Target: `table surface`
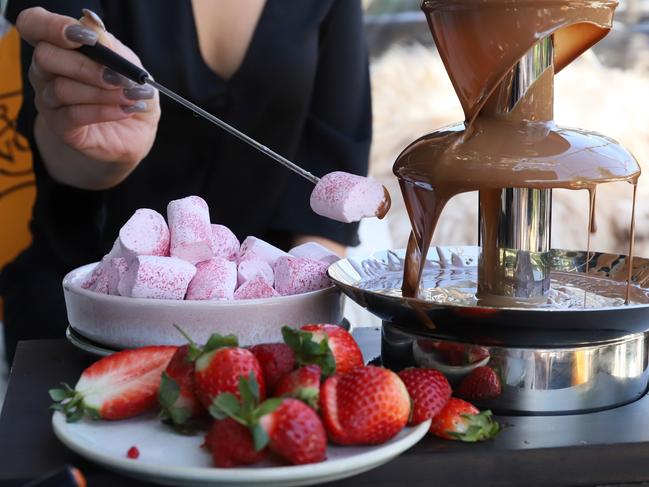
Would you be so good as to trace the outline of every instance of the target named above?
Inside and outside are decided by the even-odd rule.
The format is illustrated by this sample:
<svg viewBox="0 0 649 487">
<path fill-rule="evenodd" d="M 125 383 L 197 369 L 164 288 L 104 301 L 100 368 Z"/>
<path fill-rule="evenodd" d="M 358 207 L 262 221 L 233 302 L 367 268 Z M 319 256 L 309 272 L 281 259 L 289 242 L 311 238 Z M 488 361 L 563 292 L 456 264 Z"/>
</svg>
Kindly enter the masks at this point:
<svg viewBox="0 0 649 487">
<path fill-rule="evenodd" d="M 495 440 L 477 444 L 446 441 L 427 436 L 410 450 L 391 462 L 370 472 L 331 484 L 335 486 L 370 486 L 375 487 L 399 485 L 420 486 L 438 485 L 447 487 L 458 486 L 587 486 L 649 482 L 649 396 L 638 401 L 612 410 L 580 415 L 535 417 L 498 417 L 505 428 Z M 120 487 L 149 484 L 119 476 L 87 462 L 63 446 L 52 433 L 47 390 L 61 382 L 75 383 L 82 370 L 96 358 L 75 348 L 63 339 L 20 342 L 11 372 L 4 407 L 0 416 L 0 485 L 22 485 L 26 481 L 65 464 L 75 465 L 85 473 L 91 486 L 114 486 L 119 482 Z M 354 333 L 367 360 L 379 355 L 380 335 L 377 328 L 358 328 Z"/>
</svg>

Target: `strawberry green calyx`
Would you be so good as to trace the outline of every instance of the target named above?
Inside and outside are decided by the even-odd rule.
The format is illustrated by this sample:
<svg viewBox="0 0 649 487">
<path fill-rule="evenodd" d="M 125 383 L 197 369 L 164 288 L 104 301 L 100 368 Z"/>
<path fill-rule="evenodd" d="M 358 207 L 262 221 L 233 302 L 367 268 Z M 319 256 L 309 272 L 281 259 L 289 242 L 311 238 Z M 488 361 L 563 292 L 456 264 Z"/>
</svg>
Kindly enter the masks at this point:
<svg viewBox="0 0 649 487">
<path fill-rule="evenodd" d="M 319 407 L 319 389 L 312 387 L 304 387 L 299 389 L 295 394 L 291 394 L 286 397 L 293 397 L 300 400 L 308 405 L 308 406 L 317 411 Z"/>
<path fill-rule="evenodd" d="M 162 421 L 172 426 L 178 432 L 184 434 L 191 434 L 195 433 L 197 428 L 190 420 L 192 416 L 192 411 L 189 407 L 178 406 L 177 402 L 180 396 L 180 387 L 178 383 L 165 372 L 162 372 L 160 387 L 158 393 L 158 401 L 161 407 L 159 416 Z"/>
<path fill-rule="evenodd" d="M 257 452 L 263 450 L 267 445 L 269 441 L 268 435 L 259 422 L 262 417 L 273 412 L 278 408 L 282 401 L 280 398 L 272 398 L 267 400 L 260 404 L 259 386 L 252 372 L 248 379 L 242 376 L 239 383 L 240 402 L 232 393 L 223 393 L 216 397 L 209 409 L 210 414 L 217 420 L 221 420 L 229 417 L 233 419 L 244 426 L 248 427 L 252 435 L 255 449 Z"/>
<path fill-rule="evenodd" d="M 174 326 L 187 341 L 189 345 L 189 349 L 186 358 L 189 362 L 195 362 L 200 356 L 224 347 L 238 347 L 238 339 L 236 335 L 228 335 L 224 336 L 215 333 L 210 336 L 206 344 L 202 347 L 194 342 L 184 330 L 174 323 Z"/>
<path fill-rule="evenodd" d="M 495 437 L 500 432 L 500 426 L 493 418 L 492 412 L 488 409 L 478 414 L 462 414 L 460 415 L 466 427 L 465 432 L 448 432 L 449 435 L 458 440 L 466 442 L 474 442 L 487 440 Z"/>
<path fill-rule="evenodd" d="M 314 340 L 313 333 L 306 331 L 294 329 L 285 325 L 282 329 L 282 335 L 285 343 L 294 351 L 296 363 L 300 366 L 314 364 L 320 366 L 323 378 L 329 377 L 335 373 L 336 369 L 336 364 L 334 356 L 328 344 L 328 339 L 326 335 L 319 341 Z"/>
<path fill-rule="evenodd" d="M 75 422 L 82 418 L 86 411 L 92 419 L 100 419 L 98 411 L 92 408 L 87 408 L 83 401 L 83 395 L 65 383 L 61 383 L 62 388 L 52 389 L 48 391 L 50 397 L 54 402 L 49 408 L 61 412 L 66 415 L 66 420 L 69 424 Z"/>
</svg>

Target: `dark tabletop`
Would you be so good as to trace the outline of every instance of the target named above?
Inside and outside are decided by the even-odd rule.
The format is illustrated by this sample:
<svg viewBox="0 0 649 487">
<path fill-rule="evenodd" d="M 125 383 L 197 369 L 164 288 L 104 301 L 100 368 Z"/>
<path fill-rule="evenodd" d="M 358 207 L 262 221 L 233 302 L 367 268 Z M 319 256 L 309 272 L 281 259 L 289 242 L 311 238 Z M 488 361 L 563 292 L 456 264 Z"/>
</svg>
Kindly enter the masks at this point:
<svg viewBox="0 0 649 487">
<path fill-rule="evenodd" d="M 367 473 L 331 484 L 335 486 L 370 486 L 375 487 L 399 485 L 418 486 L 586 486 L 649 482 L 649 398 L 645 397 L 635 403 L 608 411 L 581 415 L 541 417 L 498 417 L 507 426 L 495 440 L 478 444 L 466 444 L 427 437 L 410 450 L 391 462 Z M 75 465 L 85 473 L 91 486 L 114 486 L 127 487 L 148 484 L 119 476 L 85 461 L 62 445 L 52 433 L 47 390 L 62 381 L 75 383 L 82 370 L 96 358 L 76 349 L 64 340 L 25 341 L 19 344 L 0 421 L 0 485 L 21 485 L 26 481 L 65 464 Z M 357 329 L 354 334 L 368 360 L 378 355 L 380 343 L 378 329 Z"/>
</svg>

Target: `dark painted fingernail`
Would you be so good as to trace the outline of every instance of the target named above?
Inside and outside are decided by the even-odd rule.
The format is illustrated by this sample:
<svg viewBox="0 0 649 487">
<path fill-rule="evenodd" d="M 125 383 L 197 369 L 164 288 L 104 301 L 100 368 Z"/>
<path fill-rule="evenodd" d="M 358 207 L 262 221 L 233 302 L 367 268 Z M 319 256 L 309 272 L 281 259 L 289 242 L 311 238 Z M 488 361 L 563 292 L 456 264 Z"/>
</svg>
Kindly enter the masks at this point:
<svg viewBox="0 0 649 487">
<path fill-rule="evenodd" d="M 137 85 L 131 88 L 124 89 L 124 94 L 127 99 L 132 100 L 141 100 L 150 99 L 154 97 L 155 91 L 151 86 L 147 85 Z"/>
<path fill-rule="evenodd" d="M 129 88 L 134 87 L 135 83 L 113 70 L 109 68 L 105 68 L 102 75 L 103 80 L 107 83 L 116 86 L 120 86 L 125 88 Z"/>
<path fill-rule="evenodd" d="M 79 24 L 75 24 L 68 26 L 65 30 L 65 36 L 69 41 L 86 45 L 94 45 L 98 40 L 98 36 L 96 32 Z"/>
<path fill-rule="evenodd" d="M 83 8 L 82 7 L 82 12 L 84 16 L 85 17 L 92 21 L 95 25 L 101 29 L 101 30 L 106 31 L 106 29 L 105 25 L 100 17 L 96 13 L 89 9 Z"/>
<path fill-rule="evenodd" d="M 147 106 L 145 102 L 141 101 L 139 101 L 133 105 L 127 106 L 122 106 L 122 110 L 126 113 L 134 113 L 143 112 L 147 110 Z"/>
</svg>

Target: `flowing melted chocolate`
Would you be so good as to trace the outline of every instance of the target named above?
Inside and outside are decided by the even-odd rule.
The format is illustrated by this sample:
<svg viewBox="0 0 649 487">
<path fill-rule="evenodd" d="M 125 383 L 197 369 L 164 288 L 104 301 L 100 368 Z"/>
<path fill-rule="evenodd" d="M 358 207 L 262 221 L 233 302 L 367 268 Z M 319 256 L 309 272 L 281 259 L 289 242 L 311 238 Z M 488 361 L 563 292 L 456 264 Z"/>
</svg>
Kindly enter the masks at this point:
<svg viewBox="0 0 649 487">
<path fill-rule="evenodd" d="M 455 195 L 470 191 L 480 191 L 480 210 L 485 222 L 482 238 L 482 273 L 478 285 L 479 293 L 489 294 L 492 287 L 498 288 L 498 225 L 501 189 L 506 188 L 560 188 L 588 190 L 590 195 L 589 234 L 595 227 L 595 192 L 598 184 L 617 181 L 627 181 L 635 185 L 641 170 L 634 157 L 614 140 L 590 131 L 558 127 L 553 121 L 553 75 L 606 35 L 611 27 L 615 1 L 551 0 L 426 0 L 422 5 L 438 49 L 465 113 L 466 122 L 438 130 L 415 141 L 402 152 L 394 166 L 394 173 L 398 177 L 412 226 L 404 272 L 402 292 L 404 296 L 418 297 L 423 265 L 438 221 L 445 205 Z M 554 36 L 554 62 L 531 86 L 511 111 L 504 113 L 499 108 L 511 87 L 513 67 L 532 46 L 547 36 Z M 631 245 L 628 266 L 631 277 L 633 249 Z"/>
</svg>

